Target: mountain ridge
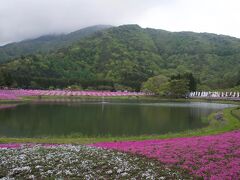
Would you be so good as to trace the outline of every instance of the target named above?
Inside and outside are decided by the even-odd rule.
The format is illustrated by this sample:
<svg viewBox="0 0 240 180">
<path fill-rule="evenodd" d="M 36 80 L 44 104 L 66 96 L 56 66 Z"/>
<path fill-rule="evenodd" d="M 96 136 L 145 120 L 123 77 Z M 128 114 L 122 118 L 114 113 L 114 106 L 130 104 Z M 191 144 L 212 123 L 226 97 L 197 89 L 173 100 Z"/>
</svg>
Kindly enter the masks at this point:
<svg viewBox="0 0 240 180">
<path fill-rule="evenodd" d="M 113 27 L 114 26 L 108 25 L 94 25 L 96 26 L 91 26 L 84 28 L 69 33 L 63 34 L 65 33 L 59 34 L 50 34 L 44 35 L 34 38 L 28 39 L 18 42 L 13 42 L 0 47 L 0 63 L 6 62 L 7 61 L 18 57 L 22 55 L 34 54 L 39 52 L 43 53 L 47 53 L 52 50 L 56 50 L 60 48 L 66 47 L 84 38 L 93 34 L 98 31 L 105 30 L 105 29 Z"/>
<path fill-rule="evenodd" d="M 158 30 L 147 28 L 142 28 L 137 25 L 124 25 L 116 27 L 112 27 L 92 34 L 66 47 L 43 54 L 37 53 L 34 55 L 18 58 L 11 62 L 3 64 L 0 69 L 9 73 L 19 86 L 24 87 L 30 87 L 32 81 L 40 86 L 48 79 L 52 79 L 58 87 L 56 81 L 71 81 L 71 84 L 83 84 L 87 81 L 100 85 L 107 81 L 111 84 L 118 84 L 130 87 L 139 90 L 142 83 L 152 76 L 161 74 L 169 77 L 174 74 L 188 72 L 192 72 L 197 79 L 201 88 L 228 88 L 238 85 L 240 81 L 240 39 L 205 33 L 181 32 L 170 32 L 163 30 Z M 46 83 L 45 88 L 52 83 Z M 24 77 L 27 80 L 23 82 Z M 85 86 L 93 86 L 89 84 Z"/>
</svg>

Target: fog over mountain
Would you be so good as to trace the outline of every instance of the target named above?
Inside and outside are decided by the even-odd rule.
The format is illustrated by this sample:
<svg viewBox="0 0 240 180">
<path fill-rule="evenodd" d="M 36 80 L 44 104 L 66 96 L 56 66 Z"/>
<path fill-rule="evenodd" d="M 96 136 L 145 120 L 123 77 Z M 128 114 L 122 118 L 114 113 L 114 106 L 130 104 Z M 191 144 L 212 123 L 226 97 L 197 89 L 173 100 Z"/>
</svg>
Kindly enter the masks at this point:
<svg viewBox="0 0 240 180">
<path fill-rule="evenodd" d="M 99 24 L 109 24 L 115 26 L 125 24 L 138 24 L 143 27 L 150 27 L 160 29 L 164 29 L 172 31 L 184 31 L 207 32 L 230 35 L 231 36 L 240 37 L 240 22 L 238 19 L 240 12 L 238 8 L 240 4 L 238 0 L 213 0 L 209 1 L 205 0 L 198 1 L 184 0 L 113 0 L 39 0 L 0 0 L 0 46 L 9 43 L 38 37 L 43 35 L 50 34 L 68 33 L 86 27 Z"/>
</svg>

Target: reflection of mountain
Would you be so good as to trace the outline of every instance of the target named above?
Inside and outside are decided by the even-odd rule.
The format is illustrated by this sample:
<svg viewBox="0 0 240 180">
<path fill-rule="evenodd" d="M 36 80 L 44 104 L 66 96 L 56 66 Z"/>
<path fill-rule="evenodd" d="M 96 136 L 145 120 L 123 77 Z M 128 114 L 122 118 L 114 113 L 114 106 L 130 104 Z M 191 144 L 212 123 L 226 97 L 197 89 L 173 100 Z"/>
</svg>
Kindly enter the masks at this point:
<svg viewBox="0 0 240 180">
<path fill-rule="evenodd" d="M 201 111 L 200 109 L 200 114 L 198 114 L 199 109 L 197 108 L 185 107 L 173 107 L 167 106 L 169 107 L 156 107 L 152 108 L 150 107 L 146 107 L 142 110 L 147 111 L 151 113 L 142 112 L 142 116 L 144 116 L 144 119 L 149 119 L 146 122 L 145 126 L 148 126 L 155 134 L 172 132 L 180 131 L 188 129 L 192 129 L 197 128 L 202 126 L 200 119 L 205 111 Z M 145 117 L 149 115 L 149 118 Z"/>
<path fill-rule="evenodd" d="M 148 106 L 130 103 L 132 104 L 123 103 L 125 104 L 110 103 L 104 104 L 104 111 L 102 108 L 102 104 L 84 103 L 86 104 L 76 103 L 72 103 L 67 102 L 66 104 L 62 103 L 58 104 L 32 104 L 20 105 L 13 109 L 5 109 L 0 111 L 0 134 L 7 136 L 29 136 L 58 135 L 80 134 L 86 136 L 91 136 L 106 135 L 117 136 L 126 135 L 161 134 L 169 132 L 173 132 L 202 127 L 201 117 L 207 115 L 213 111 L 213 109 L 202 108 L 159 106 Z"/>
</svg>

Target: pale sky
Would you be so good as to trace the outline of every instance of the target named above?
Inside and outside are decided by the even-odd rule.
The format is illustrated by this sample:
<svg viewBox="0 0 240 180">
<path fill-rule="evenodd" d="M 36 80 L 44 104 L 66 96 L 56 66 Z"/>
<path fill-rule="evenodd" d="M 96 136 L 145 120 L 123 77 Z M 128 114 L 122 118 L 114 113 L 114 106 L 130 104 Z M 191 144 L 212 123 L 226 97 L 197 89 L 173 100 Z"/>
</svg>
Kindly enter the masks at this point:
<svg viewBox="0 0 240 180">
<path fill-rule="evenodd" d="M 205 32 L 228 35 L 240 38 L 240 0 L 0 0 L 0 45 L 8 43 L 36 37 L 43 35 L 49 34 L 68 33 L 88 26 L 100 24 L 114 25 L 131 24 L 138 24 L 143 27 L 148 27 L 173 31 L 184 31 Z"/>
</svg>

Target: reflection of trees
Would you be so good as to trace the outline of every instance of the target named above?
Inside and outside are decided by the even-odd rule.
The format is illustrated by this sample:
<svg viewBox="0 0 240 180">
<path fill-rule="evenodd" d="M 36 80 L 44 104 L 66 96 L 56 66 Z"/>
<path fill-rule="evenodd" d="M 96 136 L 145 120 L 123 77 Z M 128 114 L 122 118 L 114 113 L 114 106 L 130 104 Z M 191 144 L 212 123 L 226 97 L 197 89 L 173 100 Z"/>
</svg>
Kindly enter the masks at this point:
<svg viewBox="0 0 240 180">
<path fill-rule="evenodd" d="M 105 115 L 105 119 L 104 117 L 105 122 L 105 126 L 109 127 L 108 128 L 108 132 L 109 132 L 113 135 L 138 135 L 140 130 L 141 130 L 142 124 L 140 108 L 138 106 L 134 105 L 124 105 L 116 104 L 114 105 L 110 105 L 106 107 L 106 111 L 104 111 Z"/>
<path fill-rule="evenodd" d="M 145 127 L 143 131 L 146 134 L 154 134 L 165 133 L 168 128 L 167 125 L 170 118 L 170 108 L 167 108 L 159 106 L 142 106 L 142 113 L 141 115 L 145 121 L 144 122 L 144 127 Z"/>
<path fill-rule="evenodd" d="M 0 111 L 0 134 L 8 136 L 24 136 L 59 135 L 80 134 L 89 136 L 106 135 L 110 135 L 114 136 L 125 135 L 156 134 L 171 132 L 195 128 L 202 126 L 201 117 L 210 113 L 212 109 L 203 108 L 164 106 L 148 106 L 136 104 L 104 104 L 104 111 L 102 111 L 102 104 L 83 104 L 77 103 L 75 104 L 31 104 L 18 106 L 14 109 L 7 109 Z"/>
<path fill-rule="evenodd" d="M 165 106 L 167 107 L 161 106 L 147 106 L 143 108 L 142 115 L 146 120 L 144 126 L 149 128 L 145 128 L 146 133 L 164 133 L 171 132 L 180 131 L 188 129 L 197 128 L 202 126 L 201 117 L 206 114 L 210 114 L 211 110 L 206 112 L 206 109 L 199 108 L 183 107 Z"/>
<path fill-rule="evenodd" d="M 184 129 L 186 126 L 186 121 L 188 120 L 187 115 L 187 114 L 184 108 L 166 106 L 168 107 L 160 106 L 149 106 L 144 108 L 146 112 L 144 113 L 143 114 L 144 118 L 148 120 L 145 121 L 145 126 L 147 126 L 148 133 L 155 133 L 155 134 L 171 132 Z"/>
</svg>

